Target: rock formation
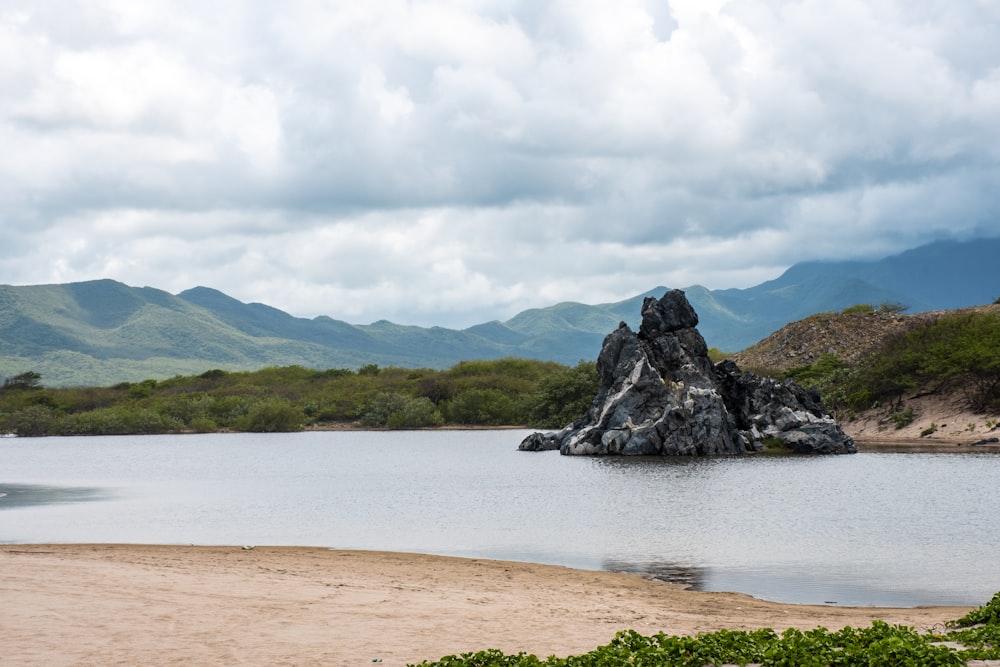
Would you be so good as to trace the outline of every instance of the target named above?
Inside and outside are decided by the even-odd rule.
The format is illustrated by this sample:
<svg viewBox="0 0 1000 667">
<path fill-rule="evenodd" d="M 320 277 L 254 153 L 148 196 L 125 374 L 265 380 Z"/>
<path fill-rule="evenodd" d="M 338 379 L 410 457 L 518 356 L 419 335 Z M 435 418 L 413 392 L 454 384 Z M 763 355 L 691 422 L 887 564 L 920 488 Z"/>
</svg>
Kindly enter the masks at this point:
<svg viewBox="0 0 1000 667">
<path fill-rule="evenodd" d="M 855 444 L 824 410 L 817 393 L 804 390 L 791 381 L 779 382 L 742 371 L 730 360 L 713 366 L 704 340 L 696 328 L 699 319 L 681 290 L 667 292 L 661 299 L 647 298 L 642 306 L 642 321 L 638 334 L 623 323 L 606 337 L 596 365 L 601 379 L 599 391 L 586 415 L 555 433 L 534 433 L 522 442 L 519 449 L 533 451 L 558 449 L 562 454 L 589 455 L 735 455 L 762 449 L 764 439 L 776 439 L 798 453 L 855 453 Z"/>
</svg>

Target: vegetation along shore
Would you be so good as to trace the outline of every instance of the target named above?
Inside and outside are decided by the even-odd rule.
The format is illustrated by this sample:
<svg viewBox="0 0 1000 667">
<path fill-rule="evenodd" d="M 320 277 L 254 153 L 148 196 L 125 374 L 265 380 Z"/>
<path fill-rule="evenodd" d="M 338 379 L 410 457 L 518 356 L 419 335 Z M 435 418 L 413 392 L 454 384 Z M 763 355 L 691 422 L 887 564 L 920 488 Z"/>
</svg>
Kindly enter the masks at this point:
<svg viewBox="0 0 1000 667">
<path fill-rule="evenodd" d="M 522 427 L 558 429 L 587 412 L 599 382 L 593 362 L 583 360 L 574 366 L 509 357 L 498 360 L 461 362 L 446 370 L 367 366 L 356 369 L 310 369 L 299 366 L 271 367 L 255 371 L 211 370 L 195 375 L 101 387 L 45 387 L 43 377 L 31 370 L 6 378 L 0 394 L 0 432 L 27 436 L 136 434 L 233 430 L 282 433 L 308 428 Z M 732 356 L 743 369 L 816 388 L 825 404 L 851 436 L 868 443 L 892 442 L 951 443 L 989 447 L 1000 431 L 1000 305 L 906 316 L 893 306 L 858 305 L 841 312 L 815 315 L 787 326 L 735 356 L 712 350 L 714 361 Z"/>
</svg>

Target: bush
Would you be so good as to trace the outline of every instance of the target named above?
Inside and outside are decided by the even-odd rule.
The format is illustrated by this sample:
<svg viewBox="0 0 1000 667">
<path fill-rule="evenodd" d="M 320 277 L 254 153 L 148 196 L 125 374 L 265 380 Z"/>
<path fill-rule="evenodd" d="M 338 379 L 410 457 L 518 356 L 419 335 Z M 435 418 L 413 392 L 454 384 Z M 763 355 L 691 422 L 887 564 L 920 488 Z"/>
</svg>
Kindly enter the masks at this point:
<svg viewBox="0 0 1000 667">
<path fill-rule="evenodd" d="M 108 408 L 103 408 L 71 415 L 64 417 L 59 427 L 59 432 L 64 435 L 113 435 L 165 433 L 182 430 L 182 423 L 152 410 L 128 405 L 119 405 Z"/>
<path fill-rule="evenodd" d="M 890 414 L 890 418 L 897 430 L 901 429 L 913 422 L 914 418 L 914 412 L 912 407 L 908 407 L 905 411 L 896 411 Z"/>
<path fill-rule="evenodd" d="M 445 403 L 444 411 L 450 423 L 472 425 L 509 425 L 516 424 L 519 418 L 518 407 L 513 399 L 502 391 L 495 389 L 469 389 L 459 393 L 453 398 Z"/>
<path fill-rule="evenodd" d="M 979 624 L 996 625 L 1000 625 L 1000 592 L 997 592 L 988 603 L 979 607 L 960 618 L 949 623 L 949 627 L 968 627 Z"/>
<path fill-rule="evenodd" d="M 31 405 L 4 416 L 0 421 L 0 431 L 14 433 L 20 436 L 32 437 L 49 435 L 56 420 L 52 408 L 40 405 Z"/>
<path fill-rule="evenodd" d="M 305 421 L 305 416 L 301 409 L 297 408 L 284 399 L 272 399 L 258 403 L 250 408 L 247 414 L 240 418 L 237 422 L 237 427 L 241 430 L 251 432 L 291 432 L 301 430 Z"/>
<path fill-rule="evenodd" d="M 254 372 L 213 370 L 192 376 L 119 384 L 112 387 L 42 388 L 32 391 L 0 390 L 0 428 L 28 433 L 122 433 L 135 426 L 135 433 L 185 429 L 295 430 L 303 424 L 361 419 L 364 426 L 405 428 L 440 425 L 446 416 L 452 423 L 494 425 L 524 425 L 544 423 L 560 426 L 585 414 L 597 390 L 597 374 L 591 362 L 571 369 L 553 362 L 513 358 L 462 362 L 447 370 L 384 368 L 371 364 L 356 372 L 343 369 L 320 371 L 294 366 L 265 368 Z M 30 385 L 34 376 L 30 375 L 12 386 Z M 43 408 L 20 413 L 31 405 Z"/>
<path fill-rule="evenodd" d="M 718 363 L 723 360 L 731 356 L 727 353 L 722 351 L 717 347 L 710 347 L 708 350 L 708 356 L 710 360 L 714 363 Z"/>
<path fill-rule="evenodd" d="M 362 426 L 377 428 L 383 427 L 396 428 L 415 428 L 441 425 L 443 421 L 441 414 L 430 400 L 425 397 L 411 398 L 392 392 L 382 392 L 377 395 L 363 407 L 359 415 L 359 421 Z"/>
<path fill-rule="evenodd" d="M 210 419 L 206 417 L 196 417 L 190 421 L 189 428 L 194 431 L 200 433 L 209 433 L 218 430 L 218 425 Z"/>
<path fill-rule="evenodd" d="M 814 364 L 791 369 L 784 374 L 783 378 L 791 378 L 798 384 L 804 386 L 814 386 L 826 384 L 841 371 L 846 367 L 845 362 L 832 353 L 823 353 Z"/>
<path fill-rule="evenodd" d="M 542 379 L 536 392 L 531 398 L 531 407 L 530 411 L 531 425 L 540 428 L 560 428 L 582 417 L 586 414 L 598 392 L 600 381 L 595 364 L 581 360 L 577 365 Z"/>
<path fill-rule="evenodd" d="M 876 403 L 890 405 L 898 412 L 904 395 L 920 387 L 932 392 L 953 387 L 963 391 L 970 409 L 977 412 L 986 411 L 1000 400 L 1000 316 L 994 313 L 975 312 L 942 316 L 934 322 L 888 339 L 880 349 L 868 354 L 842 373 L 831 373 L 825 387 L 821 381 L 818 387 L 828 405 L 864 410 Z M 811 367 L 797 370 L 789 374 L 807 376 L 814 371 Z"/>
<path fill-rule="evenodd" d="M 550 657 L 542 661 L 532 654 L 507 655 L 495 649 L 444 657 L 440 661 L 420 663 L 424 667 L 614 667 L 652 666 L 703 667 L 707 665 L 731 664 L 794 665 L 798 667 L 826 667 L 830 665 L 869 665 L 960 666 L 969 658 L 983 656 L 987 659 L 997 653 L 993 646 L 977 651 L 958 651 L 936 642 L 949 638 L 936 635 L 924 635 L 907 626 L 893 626 L 881 621 L 875 621 L 867 628 L 845 628 L 832 632 L 822 627 L 806 631 L 791 628 L 779 634 L 768 628 L 751 631 L 725 630 L 693 636 L 671 636 L 661 633 L 651 636 L 644 636 L 632 630 L 620 631 L 610 643 L 585 654 L 566 658 Z"/>
<path fill-rule="evenodd" d="M 441 426 L 444 422 L 442 416 L 434 404 L 424 396 L 406 400 L 401 409 L 390 414 L 387 421 L 387 427 L 396 429 Z"/>
</svg>

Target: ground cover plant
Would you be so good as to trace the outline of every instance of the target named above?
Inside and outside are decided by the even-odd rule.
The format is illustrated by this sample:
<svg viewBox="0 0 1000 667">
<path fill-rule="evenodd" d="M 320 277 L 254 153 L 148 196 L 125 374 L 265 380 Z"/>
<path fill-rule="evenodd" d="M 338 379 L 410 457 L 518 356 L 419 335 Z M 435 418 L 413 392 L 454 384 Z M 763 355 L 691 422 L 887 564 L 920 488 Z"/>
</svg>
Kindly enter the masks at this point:
<svg viewBox="0 0 1000 667">
<path fill-rule="evenodd" d="M 618 633 L 610 643 L 583 655 L 541 658 L 522 652 L 512 655 L 493 649 L 443 657 L 439 660 L 420 663 L 420 667 L 642 667 L 700 667 L 725 664 L 794 667 L 886 666 L 917 667 L 960 666 L 971 660 L 1000 659 L 1000 596 L 998 592 L 991 601 L 968 615 L 949 624 L 949 631 L 921 633 L 912 628 L 875 621 L 867 628 L 846 627 L 833 632 L 822 627 L 805 631 L 790 629 L 778 633 L 771 629 L 748 631 L 725 630 L 688 636 L 657 635 L 645 636 L 631 630 Z"/>
</svg>

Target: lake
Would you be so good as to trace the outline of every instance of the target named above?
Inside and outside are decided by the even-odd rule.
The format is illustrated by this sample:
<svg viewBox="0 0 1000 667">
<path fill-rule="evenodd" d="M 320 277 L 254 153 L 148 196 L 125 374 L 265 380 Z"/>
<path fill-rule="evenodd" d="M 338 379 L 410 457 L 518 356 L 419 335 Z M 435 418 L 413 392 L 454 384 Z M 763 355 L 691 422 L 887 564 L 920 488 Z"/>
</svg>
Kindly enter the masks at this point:
<svg viewBox="0 0 1000 667">
<path fill-rule="evenodd" d="M 984 604 L 1000 587 L 1000 454 L 874 453 L 826 457 L 758 457 L 702 459 L 584 458 L 516 451 L 527 430 L 488 431 L 327 432 L 0 439 L 0 531 L 0 543 L 117 543 L 302 545 L 398 551 L 515 560 L 644 573 L 702 590 L 733 590 L 776 601 L 846 605 Z"/>
</svg>

